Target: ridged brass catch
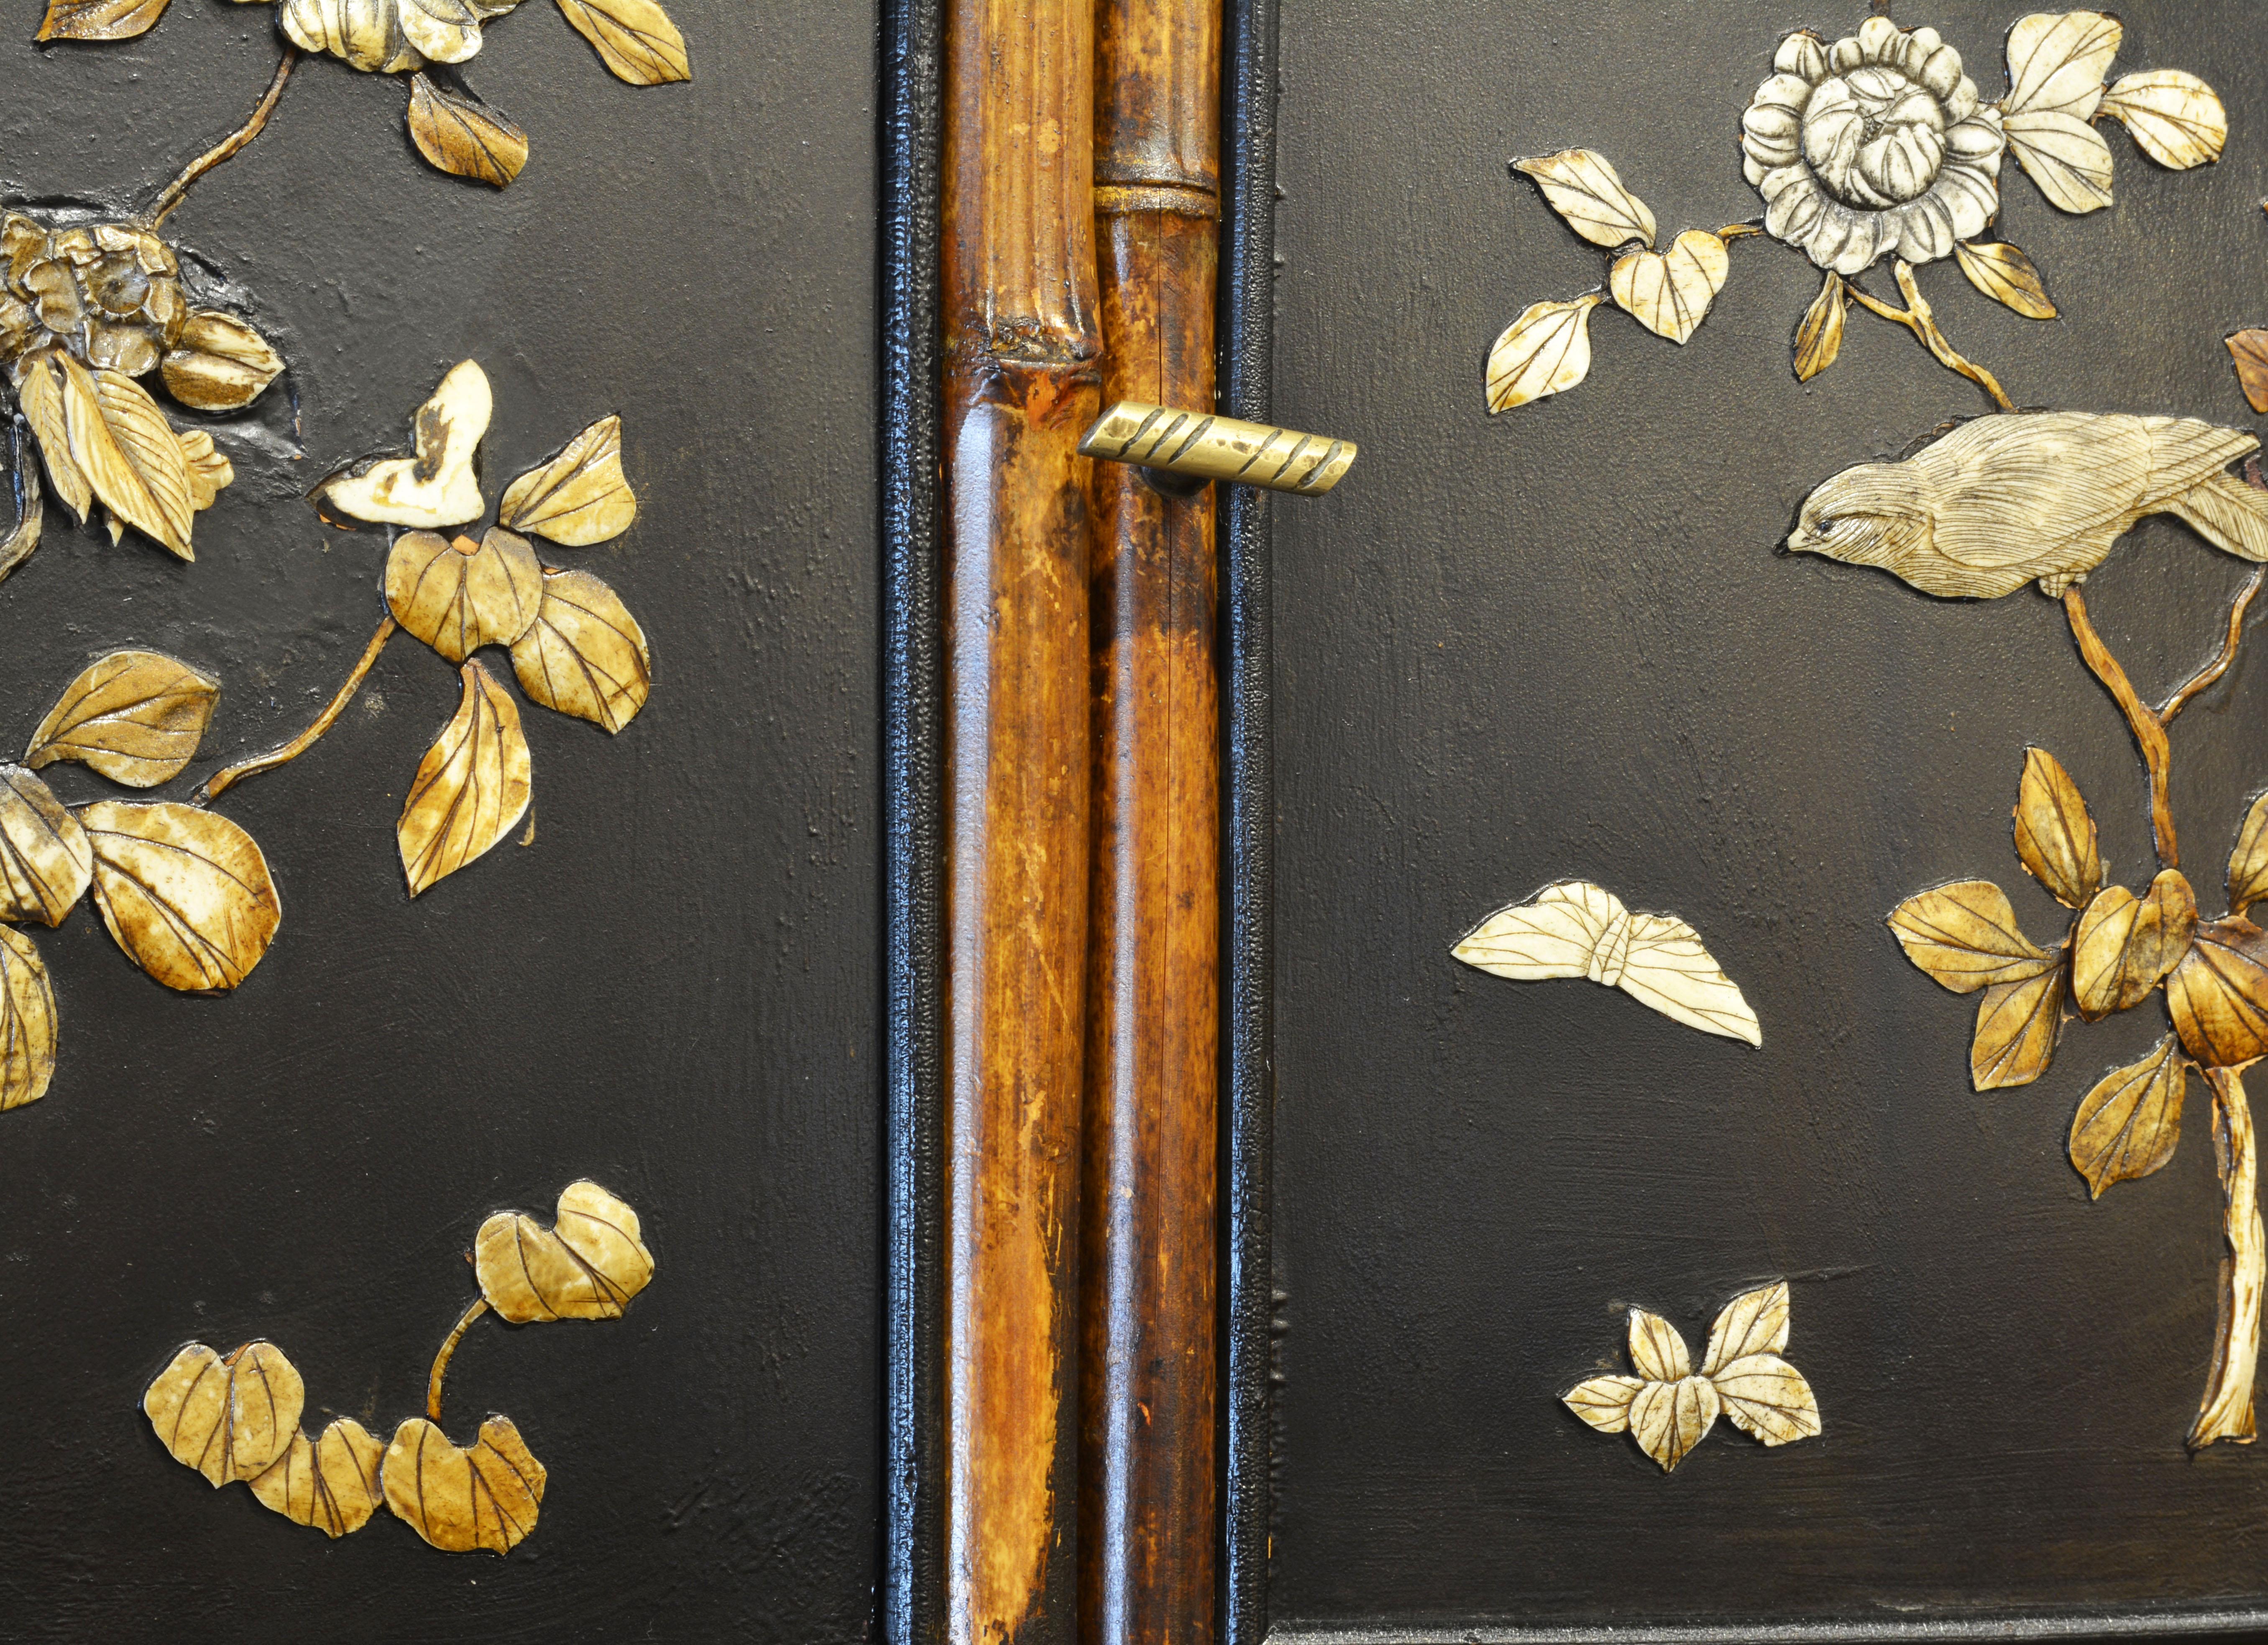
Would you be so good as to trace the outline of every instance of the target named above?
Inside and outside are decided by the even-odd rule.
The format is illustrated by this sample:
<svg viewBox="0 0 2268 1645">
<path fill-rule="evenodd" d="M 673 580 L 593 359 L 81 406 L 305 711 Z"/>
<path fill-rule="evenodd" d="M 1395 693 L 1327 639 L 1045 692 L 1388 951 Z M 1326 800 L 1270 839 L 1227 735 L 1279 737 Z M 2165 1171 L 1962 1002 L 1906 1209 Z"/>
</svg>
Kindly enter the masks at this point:
<svg viewBox="0 0 2268 1645">
<path fill-rule="evenodd" d="M 1313 496 L 1329 491 L 1349 469 L 1359 452 L 1355 443 L 1220 417 L 1125 400 L 1109 407 L 1080 439 L 1080 454 L 1143 467 L 1157 479 L 1169 475 L 1182 483 L 1159 488 L 1186 494 L 1209 480 Z"/>
</svg>

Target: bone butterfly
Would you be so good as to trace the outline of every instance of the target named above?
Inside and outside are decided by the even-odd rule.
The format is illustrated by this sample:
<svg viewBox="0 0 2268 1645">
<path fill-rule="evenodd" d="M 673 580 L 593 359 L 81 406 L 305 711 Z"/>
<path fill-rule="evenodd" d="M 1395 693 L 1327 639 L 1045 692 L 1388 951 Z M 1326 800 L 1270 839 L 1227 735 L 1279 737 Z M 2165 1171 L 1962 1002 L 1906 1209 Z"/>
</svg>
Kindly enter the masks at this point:
<svg viewBox="0 0 2268 1645">
<path fill-rule="evenodd" d="M 1566 881 L 1549 885 L 1529 900 L 1495 911 L 1456 942 L 1453 956 L 1478 969 L 1517 981 L 1582 977 L 1619 989 L 1658 1012 L 1694 1029 L 1762 1045 L 1757 1017 L 1690 926 L 1673 915 L 1633 913 L 1612 893 L 1589 882 Z"/>
</svg>

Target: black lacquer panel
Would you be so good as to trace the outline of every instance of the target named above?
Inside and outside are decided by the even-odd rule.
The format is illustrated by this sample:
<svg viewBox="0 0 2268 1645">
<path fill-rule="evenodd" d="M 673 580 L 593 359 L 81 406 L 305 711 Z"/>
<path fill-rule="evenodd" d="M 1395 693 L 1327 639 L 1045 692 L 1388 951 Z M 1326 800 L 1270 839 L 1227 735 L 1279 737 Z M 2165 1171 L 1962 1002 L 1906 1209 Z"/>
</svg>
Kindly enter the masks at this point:
<svg viewBox="0 0 2268 1645">
<path fill-rule="evenodd" d="M 1997 879 L 2040 933 L 2063 922 L 2014 862 L 2008 816 L 2027 741 L 2051 748 L 2093 800 L 2115 875 L 2133 881 L 2150 857 L 2140 769 L 2114 706 L 2080 667 L 2058 606 L 2028 592 L 1987 607 L 1934 602 L 1881 574 L 1772 552 L 1811 486 L 1986 405 L 1900 330 L 1854 312 L 1840 363 L 1807 386 L 1791 374 L 1788 338 L 1819 281 L 1797 254 L 1744 240 L 1710 319 L 1681 350 L 1601 309 L 1589 381 L 1558 398 L 1490 418 L 1481 385 L 1489 342 L 1529 303 L 1592 289 L 1604 265 L 1505 163 L 1579 143 L 1605 151 L 1672 233 L 1757 215 L 1735 148 L 1740 117 L 1784 29 L 1854 30 L 1867 10 L 1698 4 L 1381 5 L 1314 0 L 1284 8 L 1277 150 L 1274 417 L 1362 442 L 1355 474 L 1328 499 L 1272 508 L 1274 1279 L 1280 1289 L 1266 1615 L 1277 1631 L 1813 1625 L 1872 1632 L 2014 1616 L 2070 1631 L 2230 1618 L 2267 1597 L 2268 1458 L 2251 1447 L 2184 1454 L 2212 1340 L 2221 1214 L 2201 1092 L 2171 1167 L 2091 1203 L 2063 1147 L 2079 1096 L 2165 1031 L 2155 1007 L 2069 1034 L 2049 1075 L 2025 1089 L 1976 1095 L 1966 1078 L 1970 1010 L 1908 966 L 1881 921 L 1907 893 L 1955 877 Z M 2185 67 L 2220 87 L 2235 130 L 2220 166 L 2181 175 L 2155 168 L 2114 128 L 2117 203 L 2092 218 L 2062 216 L 2008 166 L 2001 229 L 2043 268 L 2064 318 L 2037 325 L 1992 306 L 1946 263 L 1921 273 L 1946 329 L 2026 405 L 2194 415 L 2251 427 L 2220 339 L 2268 315 L 2268 69 L 2247 6 L 2132 4 L 2118 68 Z M 1621 1306 L 1641 1302 L 1697 1335 L 1734 1291 L 1778 1275 L 1793 1283 L 1796 1359 L 1819 1391 L 1825 1437 L 1771 1452 L 1723 1427 L 1672 1477 L 1562 1410 L 1557 1394 L 1620 1356 Z M 1569 875 L 1695 923 L 1763 1018 L 1764 1050 L 1702 1036 L 1585 983 L 1515 985 L 1456 965 L 1447 948 L 1481 914 Z M 2088 586 L 2105 637 L 2154 695 L 2207 654 L 2243 569 L 2169 521 L 2147 521 Z M 2258 640 L 2176 729 L 2175 800 L 2208 911 L 2243 802 L 2268 778 Z M 2010 8 L 1958 3 L 1897 18 L 1939 26 L 1992 96 Z M 1265 1070 L 1250 1068 L 1240 1100 L 1265 1102 Z M 1245 1510 L 1271 1486 L 1246 1461 Z"/>
<path fill-rule="evenodd" d="M 198 522 L 196 564 L 61 527 L 0 593 L 0 740 L 26 737 L 56 690 L 92 654 L 130 641 L 174 653 L 223 677 L 220 714 L 190 775 L 290 735 L 330 696 L 376 622 L 385 534 L 327 528 L 298 498 L 328 460 L 398 445 L 407 413 L 459 358 L 481 358 L 497 391 L 485 464 L 489 497 L 597 416 L 619 410 L 642 518 L 616 542 L 546 556 L 600 574 L 642 619 L 655 656 L 652 704 L 621 736 L 530 709 L 536 830 L 409 903 L 392 834 L 409 777 L 457 702 L 451 669 L 399 638 L 340 726 L 308 756 L 220 800 L 265 846 L 284 909 L 276 945 L 232 999 L 177 998 L 137 975 L 85 907 L 39 944 L 53 967 L 63 1030 L 61 1072 L 44 1102 L 0 1118 L 0 1302 L 8 1317 L 10 1437 L 0 1444 L 0 1634 L 11 1639 L 843 1640 L 875 1627 L 881 1494 L 880 706 L 876 476 L 876 16 L 864 5 L 768 8 L 674 0 L 697 76 L 691 85 L 640 92 L 614 82 L 548 4 L 497 21 L 466 77 L 530 131 L 534 157 L 501 195 L 432 173 L 403 136 L 401 82 L 303 63 L 267 134 L 195 189 L 168 228 L 242 288 L 288 359 L 304 461 L 223 436 L 239 480 Z M 181 1340 L 276 1339 L 306 1374 L 310 1404 L 385 1430 L 422 1407 L 428 1361 L 473 1287 L 460 1255 L 490 1210 L 537 1210 L 587 1174 L 642 1213 L 659 1274 L 620 1324 L 475 1328 L 450 1375 L 451 1428 L 506 1410 L 550 1472 L 540 1527 L 511 1558 L 441 1555 L 387 1517 L 335 1545 L 171 1462 L 136 1407 L 144 1384 Z M 0 190 L 11 199 L 140 198 L 245 114 L 274 66 L 273 9 L 180 0 L 132 45 L 35 49 L 23 10 L 0 48 Z M 50 773 L 72 800 L 109 790 L 67 766 Z"/>
</svg>

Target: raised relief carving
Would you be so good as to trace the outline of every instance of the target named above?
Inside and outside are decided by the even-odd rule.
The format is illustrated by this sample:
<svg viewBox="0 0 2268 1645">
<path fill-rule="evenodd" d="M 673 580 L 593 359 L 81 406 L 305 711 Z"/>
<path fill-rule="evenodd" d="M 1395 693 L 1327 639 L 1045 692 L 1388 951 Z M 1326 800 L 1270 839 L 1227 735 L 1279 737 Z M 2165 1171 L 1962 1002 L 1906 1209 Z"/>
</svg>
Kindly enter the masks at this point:
<svg viewBox="0 0 2268 1645">
<path fill-rule="evenodd" d="M 1602 156 L 1584 148 L 1514 163 L 1578 235 L 1614 253 L 1603 290 L 1529 306 L 1494 343 L 1485 373 L 1490 409 L 1497 413 L 1576 387 L 1589 371 L 1591 312 L 1609 300 L 1657 335 L 1684 344 L 1727 282 L 1730 241 L 1758 232 L 1801 250 L 1825 278 L 1794 335 L 1794 373 L 1806 381 L 1835 362 L 1852 305 L 1911 330 L 1940 364 L 1977 383 L 2002 410 L 2014 408 L 1993 374 L 1954 350 L 1917 283 L 1918 267 L 1952 257 L 1976 289 L 2029 319 L 2051 319 L 2057 311 L 2032 261 L 2013 244 L 1979 239 L 1999 214 L 2001 162 L 2009 153 L 2057 209 L 2082 214 L 2111 203 L 2114 159 L 2096 125 L 2116 119 L 2158 165 L 2183 169 L 2217 159 L 2228 132 L 2225 111 L 2210 85 L 2183 70 L 2149 70 L 2103 84 L 2123 38 L 2118 20 L 2102 12 L 2078 11 L 2023 17 L 2007 36 L 2007 93 L 1986 104 L 1956 48 L 1929 26 L 1907 30 L 1878 15 L 1833 44 L 1808 31 L 1786 36 L 1742 121 L 1745 175 L 1766 205 L 1762 222 L 1685 232 L 1660 251 L 1654 217 Z M 1858 285 L 1856 277 L 1888 258 L 1902 303 L 1891 303 Z"/>
<path fill-rule="evenodd" d="M 295 759 L 337 720 L 395 631 L 406 631 L 460 668 L 460 700 L 413 777 L 396 830 L 400 856 L 413 897 L 492 850 L 528 812 L 533 763 L 515 700 L 472 654 L 486 646 L 506 649 L 521 690 L 535 704 L 619 733 L 651 695 L 651 657 L 643 631 L 608 585 L 587 572 L 544 565 L 524 533 L 570 548 L 611 541 L 637 519 L 637 500 L 622 468 L 620 418 L 610 416 L 584 430 L 547 463 L 518 477 L 505 489 L 496 523 L 476 538 L 432 530 L 475 523 L 488 510 L 475 464 L 494 408 L 490 380 L 475 360 L 455 366 L 412 418 L 413 455 L 369 459 L 334 473 L 312 493 L 318 509 L 345 520 L 412 527 L 394 539 L 383 578 L 386 614 L 346 682 L 308 730 L 279 749 L 217 771 L 199 792 L 209 800 L 247 777 Z"/>
<path fill-rule="evenodd" d="M 1690 926 L 1671 915 L 1634 914 L 1611 892 L 1586 882 L 1559 882 L 1547 887 L 1531 899 L 1492 912 L 1452 948 L 1454 957 L 1476 968 L 1518 982 L 1580 977 L 1621 989 L 1637 1000 L 1688 1027 L 1762 1045 L 1757 1017 Z"/>
<path fill-rule="evenodd" d="M 1806 1377 L 1783 1357 L 1790 1339 L 1790 1295 L 1785 1280 L 1742 1294 L 1726 1305 L 1712 1324 L 1702 1368 L 1695 1373 L 1685 1340 L 1666 1319 L 1640 1308 L 1629 1309 L 1629 1356 L 1638 1376 L 1608 1375 L 1589 1378 L 1562 1396 L 1563 1402 L 1594 1429 L 1610 1434 L 1627 1432 L 1665 1473 L 1673 1470 L 1700 1443 L 1720 1414 L 1769 1448 L 1822 1434 L 1818 1401 Z"/>
<path fill-rule="evenodd" d="M 520 1213 L 498 1213 L 481 1226 L 471 1257 L 482 1293 L 453 1328 L 432 1366 L 425 1416 L 405 1420 L 384 1444 L 352 1419 L 335 1419 L 312 1440 L 299 1426 L 305 1405 L 304 1379 L 279 1348 L 261 1339 L 223 1356 L 200 1342 L 185 1345 L 144 1392 L 142 1407 L 168 1453 L 218 1487 L 241 1480 L 271 1510 L 335 1539 L 363 1528 L 381 1502 L 428 1543 L 445 1551 L 507 1553 L 534 1530 L 549 1477 L 507 1416 L 489 1416 L 468 1447 L 453 1443 L 440 1425 L 446 1371 L 468 1328 L 487 1310 L 515 1324 L 565 1318 L 617 1319 L 655 1272 L 636 1212 L 597 1184 L 580 1180 L 562 1191 L 551 1229 Z"/>
<path fill-rule="evenodd" d="M 485 26 L 518 10 L 523 0 L 276 0 L 278 27 L 289 42 L 266 108 L 271 109 L 300 51 L 328 55 L 358 71 L 410 76 L 408 130 L 421 156 L 442 171 L 502 188 L 518 174 L 528 157 L 528 138 L 513 122 L 462 85 L 427 71 L 463 64 L 483 49 Z M 682 36 L 657 0 L 556 0 L 562 16 L 591 46 L 610 73 L 632 85 L 651 86 L 691 79 L 689 58 Z M 138 37 L 158 23 L 171 0 L 49 0 L 38 41 L 115 41 Z"/>
</svg>

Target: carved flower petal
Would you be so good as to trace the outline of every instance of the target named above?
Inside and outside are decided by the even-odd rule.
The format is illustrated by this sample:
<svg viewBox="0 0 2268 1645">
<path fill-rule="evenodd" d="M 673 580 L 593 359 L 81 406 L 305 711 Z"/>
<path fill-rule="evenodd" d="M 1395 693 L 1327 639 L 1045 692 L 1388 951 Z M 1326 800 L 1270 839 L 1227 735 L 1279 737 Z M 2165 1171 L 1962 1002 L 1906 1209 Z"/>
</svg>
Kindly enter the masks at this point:
<svg viewBox="0 0 2268 1645">
<path fill-rule="evenodd" d="M 1829 70 L 1825 48 L 1816 35 L 1807 31 L 1788 34 L 1782 41 L 1773 60 L 1778 72 L 1796 76 L 1813 86 L 1826 77 Z"/>
</svg>

